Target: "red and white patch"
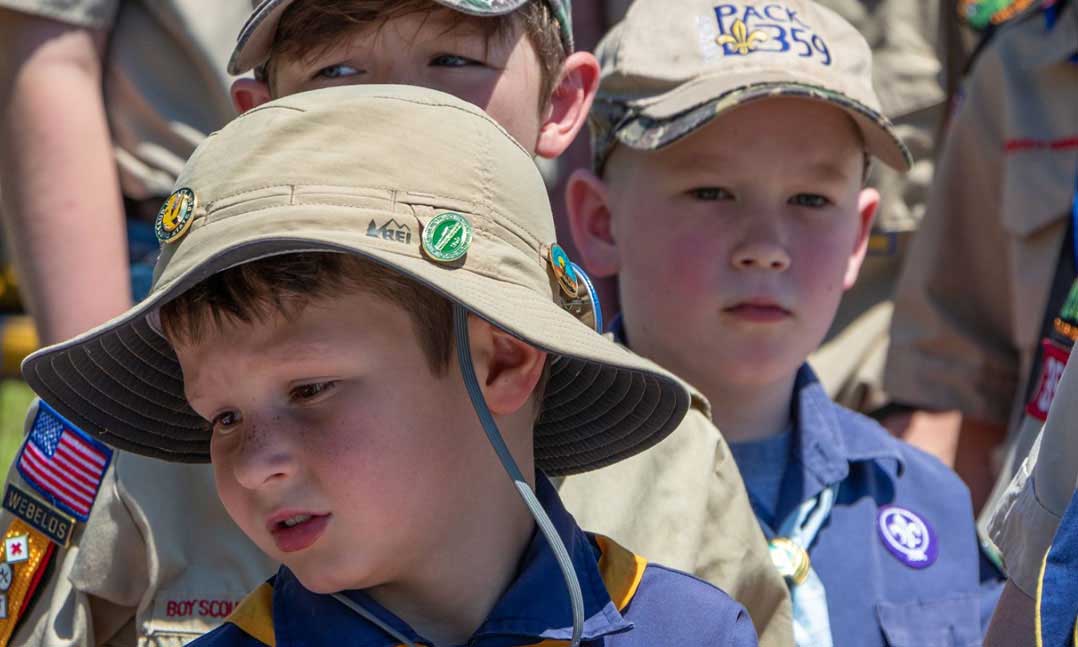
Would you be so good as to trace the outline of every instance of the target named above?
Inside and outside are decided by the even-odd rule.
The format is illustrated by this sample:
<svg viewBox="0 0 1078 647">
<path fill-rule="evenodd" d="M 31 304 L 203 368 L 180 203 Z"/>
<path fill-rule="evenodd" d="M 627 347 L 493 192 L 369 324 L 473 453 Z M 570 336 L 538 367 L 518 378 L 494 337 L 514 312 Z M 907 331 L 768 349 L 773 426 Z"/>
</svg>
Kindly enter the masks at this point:
<svg viewBox="0 0 1078 647">
<path fill-rule="evenodd" d="M 1070 353 L 1069 349 L 1050 339 L 1043 339 L 1042 344 L 1042 368 L 1040 377 L 1032 396 L 1026 407 L 1027 414 L 1041 422 L 1045 421 Z"/>
<path fill-rule="evenodd" d="M 29 539 L 27 535 L 22 535 L 5 539 L 5 550 L 6 562 L 11 564 L 25 561 L 29 559 Z"/>
</svg>

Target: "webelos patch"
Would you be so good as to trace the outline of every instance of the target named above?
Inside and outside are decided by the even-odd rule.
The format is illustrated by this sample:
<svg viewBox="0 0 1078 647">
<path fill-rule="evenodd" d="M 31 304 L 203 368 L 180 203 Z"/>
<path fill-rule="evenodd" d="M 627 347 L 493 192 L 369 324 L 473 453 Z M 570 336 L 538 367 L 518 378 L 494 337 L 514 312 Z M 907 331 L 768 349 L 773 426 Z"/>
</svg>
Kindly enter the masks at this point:
<svg viewBox="0 0 1078 647">
<path fill-rule="evenodd" d="M 825 66 L 830 66 L 833 59 L 827 41 L 802 19 L 798 12 L 781 3 L 746 5 L 738 3 L 725 3 L 714 6 L 714 17 L 717 22 L 717 32 L 713 34 L 707 33 L 716 26 L 698 22 L 698 29 L 701 33 L 700 43 L 702 54 L 706 60 L 712 60 L 720 55 L 724 57 L 743 57 L 761 53 L 784 54 L 796 59 L 807 59 L 816 61 Z"/>
<path fill-rule="evenodd" d="M 16 466 L 23 479 L 43 496 L 48 504 L 70 514 L 83 521 L 87 520 L 112 457 L 112 450 L 83 432 L 61 416 L 44 401 L 40 401 L 36 417 L 17 459 Z"/>
<path fill-rule="evenodd" d="M 907 509 L 898 506 L 890 505 L 881 507 L 878 515 L 877 526 L 879 536 L 883 544 L 899 561 L 914 569 L 924 569 L 935 563 L 939 553 L 938 539 L 930 525 L 918 515 Z"/>
<path fill-rule="evenodd" d="M 75 522 L 74 518 L 56 511 L 49 505 L 29 494 L 10 482 L 4 494 L 3 503 L 3 508 L 55 543 L 62 547 L 66 547 L 71 541 L 75 528 Z"/>
</svg>

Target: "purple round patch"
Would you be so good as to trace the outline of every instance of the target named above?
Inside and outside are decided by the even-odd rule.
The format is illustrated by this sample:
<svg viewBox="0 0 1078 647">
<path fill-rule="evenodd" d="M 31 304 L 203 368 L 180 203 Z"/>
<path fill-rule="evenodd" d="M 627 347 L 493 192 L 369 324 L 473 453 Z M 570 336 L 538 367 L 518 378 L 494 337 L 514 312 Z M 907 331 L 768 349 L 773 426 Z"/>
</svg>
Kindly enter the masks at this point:
<svg viewBox="0 0 1078 647">
<path fill-rule="evenodd" d="M 877 523 L 879 535 L 884 545 L 899 561 L 914 569 L 923 569 L 932 565 L 938 557 L 938 538 L 930 525 L 916 514 L 902 507 L 890 505 L 880 508 Z"/>
</svg>

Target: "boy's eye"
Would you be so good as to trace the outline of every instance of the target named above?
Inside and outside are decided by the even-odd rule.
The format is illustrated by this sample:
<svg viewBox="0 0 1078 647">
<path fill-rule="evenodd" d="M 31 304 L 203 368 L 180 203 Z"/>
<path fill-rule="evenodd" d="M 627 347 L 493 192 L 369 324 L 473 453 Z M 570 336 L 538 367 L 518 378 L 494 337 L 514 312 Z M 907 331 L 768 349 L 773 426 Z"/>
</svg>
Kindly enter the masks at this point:
<svg viewBox="0 0 1078 647">
<path fill-rule="evenodd" d="M 482 65 L 478 61 L 462 56 L 450 54 L 443 54 L 434 57 L 429 64 L 434 67 L 450 67 L 457 68 L 478 65 Z"/>
<path fill-rule="evenodd" d="M 829 205 L 832 202 L 827 198 L 823 196 L 815 194 L 797 194 L 790 199 L 790 203 L 797 206 L 813 208 L 821 208 Z"/>
<path fill-rule="evenodd" d="M 321 78 L 334 79 L 360 75 L 361 71 L 352 66 L 341 64 L 335 64 L 320 69 L 315 76 Z"/>
<path fill-rule="evenodd" d="M 290 398 L 294 401 L 301 402 L 313 399 L 331 390 L 336 386 L 337 382 L 332 381 L 300 385 L 293 388 L 290 393 Z"/>
<path fill-rule="evenodd" d="M 689 193 L 694 199 L 702 201 L 712 201 L 729 200 L 733 199 L 733 195 L 728 191 L 720 187 L 703 187 L 690 190 Z"/>
<path fill-rule="evenodd" d="M 242 419 L 237 412 L 229 411 L 220 414 L 213 419 L 212 424 L 212 431 L 216 434 L 226 434 L 236 429 L 239 423 Z"/>
</svg>

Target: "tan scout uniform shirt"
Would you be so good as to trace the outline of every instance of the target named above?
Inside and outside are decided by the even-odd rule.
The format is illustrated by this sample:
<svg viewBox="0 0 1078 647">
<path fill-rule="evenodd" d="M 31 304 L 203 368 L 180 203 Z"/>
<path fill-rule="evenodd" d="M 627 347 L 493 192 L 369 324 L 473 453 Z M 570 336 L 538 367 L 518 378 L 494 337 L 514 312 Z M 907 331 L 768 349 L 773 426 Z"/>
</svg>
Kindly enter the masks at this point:
<svg viewBox="0 0 1078 647">
<path fill-rule="evenodd" d="M 245 595 L 267 579 L 276 568 L 233 524 L 217 498 L 210 466 L 171 464 L 117 451 L 98 494 L 88 523 L 77 523 L 70 549 L 59 549 L 52 559 L 52 569 L 33 605 L 26 611 L 10 644 L 57 647 L 94 645 L 178 647 L 219 624 Z M 40 496 L 11 466 L 7 482 L 32 496 Z M 0 529 L 7 529 L 15 517 L 5 509 L 0 515 Z M 28 429 L 37 409 L 32 406 L 27 418 Z"/>
<path fill-rule="evenodd" d="M 72 547 L 53 556 L 53 566 L 35 602 L 24 617 L 11 645 L 98 645 L 120 630 L 112 645 L 180 645 L 220 623 L 231 605 L 272 573 L 274 568 L 231 522 L 218 502 L 209 466 L 173 465 L 117 451 L 88 523 L 79 524 Z M 205 134 L 219 128 L 234 116 L 228 93 L 230 79 L 224 70 L 237 34 L 251 8 L 247 0 L 2 0 L 0 6 L 110 33 L 108 51 L 103 66 L 103 91 L 124 195 L 137 200 L 152 200 L 169 194 L 178 171 Z M 32 492 L 12 468 L 7 481 Z M 6 511 L 0 514 L 0 528 L 7 528 L 13 517 Z"/>
<path fill-rule="evenodd" d="M 916 230 L 923 215 L 933 171 L 936 130 L 944 112 L 945 93 L 941 83 L 941 66 L 937 52 L 939 4 L 928 0 L 884 0 L 876 3 L 859 0 L 816 0 L 843 17 L 861 32 L 872 48 L 874 85 L 882 107 L 913 155 L 915 164 L 906 175 L 878 163 L 873 165 L 868 185 L 879 190 L 882 198 L 869 251 L 857 283 L 844 297 L 834 322 L 821 348 L 808 359 L 830 396 L 838 403 L 867 413 L 888 403 L 882 384 L 893 304 L 891 300 L 910 236 Z"/>
<path fill-rule="evenodd" d="M 1074 493 L 1078 474 L 1078 360 L 1073 352 L 1056 390 L 1047 420 L 1035 443 L 1005 492 L 989 523 L 989 537 L 1000 553 L 1009 579 L 1031 598 L 1035 597 L 1042 562 L 1051 544 L 1061 519 Z"/>
<path fill-rule="evenodd" d="M 1078 51 L 1078 27 L 1073 2 L 1049 31 L 1042 12 L 1034 12 L 1002 29 L 975 63 L 940 156 L 933 191 L 920 232 L 913 241 L 898 287 L 885 387 L 894 399 L 930 409 L 957 409 L 972 418 L 1011 426 L 1014 454 L 1019 462 L 1027 452 L 1033 436 L 1015 438 L 1015 430 L 1022 417 L 1027 383 L 1040 339 L 1050 292 L 1068 225 L 1078 160 L 1078 65 L 1067 60 Z"/>
<path fill-rule="evenodd" d="M 689 572 L 716 585 L 746 607 L 756 627 L 761 647 L 789 647 L 793 644 L 792 613 L 787 587 L 770 560 L 766 541 L 750 505 L 743 481 L 725 441 L 710 420 L 709 406 L 701 396 L 695 396 L 693 407 L 676 431 L 652 449 L 600 470 L 569 477 L 560 484 L 559 494 L 581 527 L 607 536 L 658 563 Z"/>
</svg>

